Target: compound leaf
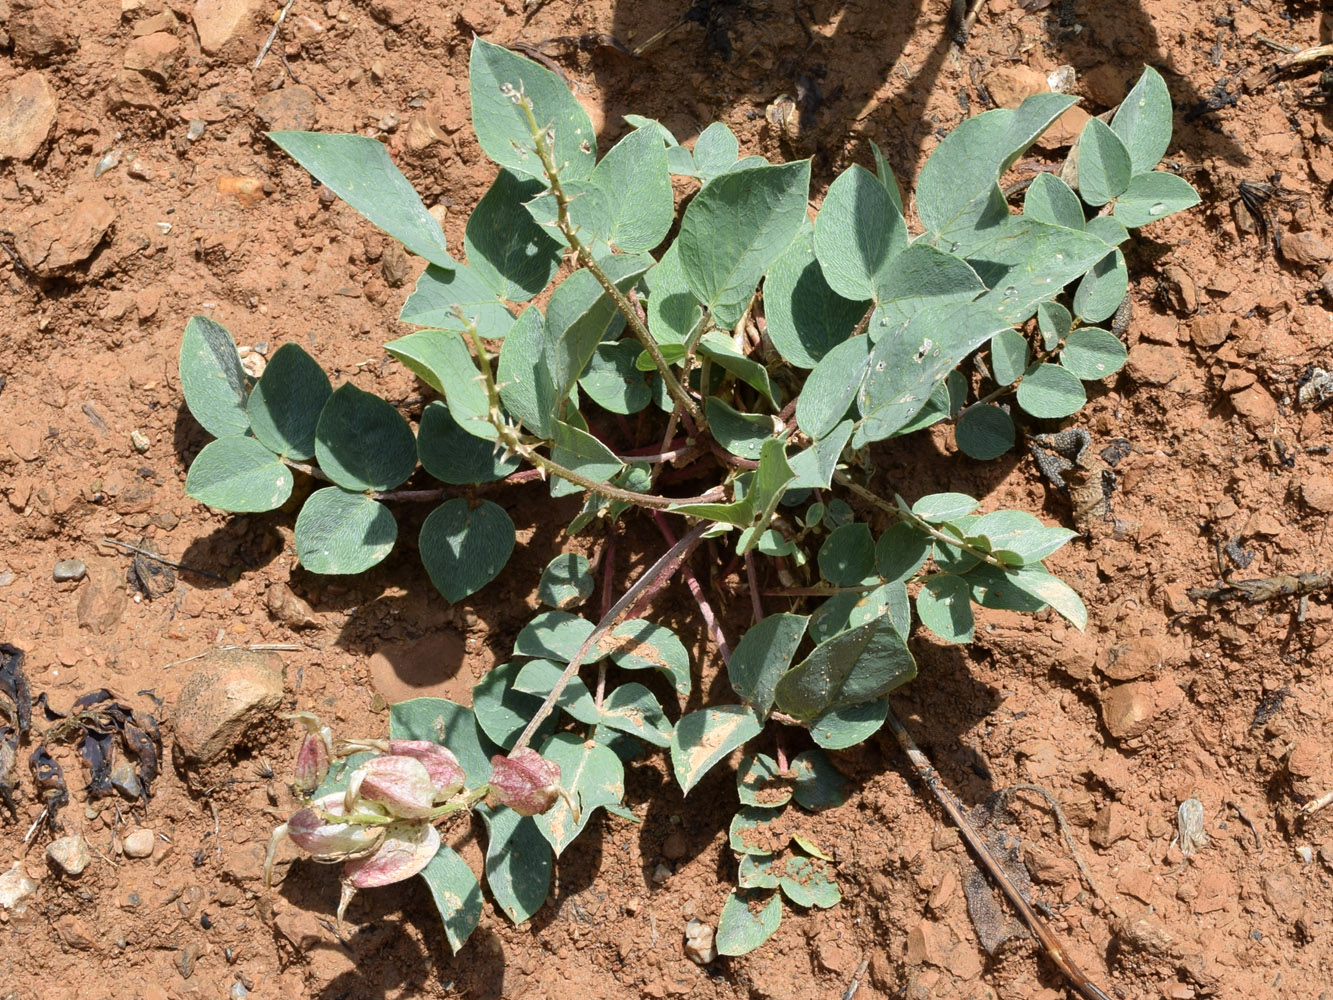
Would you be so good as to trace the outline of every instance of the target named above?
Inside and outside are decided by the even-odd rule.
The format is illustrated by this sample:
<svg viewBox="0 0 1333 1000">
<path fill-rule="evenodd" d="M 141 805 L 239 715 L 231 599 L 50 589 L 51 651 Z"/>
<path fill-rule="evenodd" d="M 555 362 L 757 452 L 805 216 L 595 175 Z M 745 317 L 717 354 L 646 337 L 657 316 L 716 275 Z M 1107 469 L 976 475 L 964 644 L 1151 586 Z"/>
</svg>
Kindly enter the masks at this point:
<svg viewBox="0 0 1333 1000">
<path fill-rule="evenodd" d="M 727 667 L 728 677 L 733 689 L 761 715 L 766 715 L 772 706 L 776 684 L 788 668 L 804 635 L 809 618 L 783 612 L 766 617 L 752 626 L 737 643 Z"/>
<path fill-rule="evenodd" d="M 674 774 L 683 792 L 688 793 L 708 770 L 762 730 L 762 726 L 751 708 L 739 705 L 721 705 L 690 713 L 679 720 L 671 737 L 670 748 Z"/>
<path fill-rule="evenodd" d="M 418 543 L 422 562 L 437 589 L 450 602 L 459 601 L 480 589 L 495 578 L 508 560 L 516 541 L 513 523 L 506 511 L 492 502 L 483 500 L 473 508 L 465 498 L 454 498 L 442 504 L 429 514 L 421 526 Z"/>
</svg>

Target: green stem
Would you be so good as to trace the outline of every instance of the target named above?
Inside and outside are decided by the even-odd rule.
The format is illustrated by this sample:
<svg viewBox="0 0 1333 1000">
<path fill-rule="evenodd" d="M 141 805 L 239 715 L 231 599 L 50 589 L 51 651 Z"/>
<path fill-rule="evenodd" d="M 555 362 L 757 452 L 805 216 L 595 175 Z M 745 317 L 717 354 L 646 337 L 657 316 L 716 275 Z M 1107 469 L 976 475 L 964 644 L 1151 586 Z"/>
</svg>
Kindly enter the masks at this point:
<svg viewBox="0 0 1333 1000">
<path fill-rule="evenodd" d="M 516 101 L 526 115 L 537 154 L 541 161 L 557 204 L 556 224 L 568 244 L 575 252 L 580 264 L 591 272 L 625 318 L 628 326 L 653 361 L 670 395 L 689 415 L 701 430 L 707 426 L 702 412 L 676 377 L 637 311 L 593 257 L 589 249 L 579 238 L 569 216 L 569 200 L 563 189 L 545 129 L 538 125 L 529 99 L 521 94 Z"/>
</svg>

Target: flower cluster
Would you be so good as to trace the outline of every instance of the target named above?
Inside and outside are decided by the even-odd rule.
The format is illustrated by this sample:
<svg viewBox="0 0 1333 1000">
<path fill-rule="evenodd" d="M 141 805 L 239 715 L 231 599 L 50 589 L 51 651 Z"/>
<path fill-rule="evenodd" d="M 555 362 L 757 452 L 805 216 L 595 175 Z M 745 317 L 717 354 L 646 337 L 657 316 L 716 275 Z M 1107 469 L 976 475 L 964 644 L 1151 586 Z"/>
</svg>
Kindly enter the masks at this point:
<svg viewBox="0 0 1333 1000">
<path fill-rule="evenodd" d="M 442 843 L 434 822 L 455 812 L 470 809 L 484 798 L 488 806 L 507 805 L 526 817 L 545 812 L 564 794 L 559 766 L 526 747 L 508 757 L 494 756 L 489 783 L 469 790 L 465 772 L 455 755 L 446 747 L 430 741 L 394 740 L 339 741 L 336 748 L 330 731 L 308 712 L 287 716 L 305 726 L 307 732 L 296 754 L 293 790 L 309 797 L 326 778 L 332 759 L 366 751 L 377 753 L 352 771 L 345 790 L 313 799 L 273 831 L 265 862 L 265 882 L 270 884 L 277 847 L 286 838 L 319 863 L 343 863 L 342 888 L 337 918 L 340 935 L 344 911 L 357 890 L 403 881 L 425 869 Z"/>
</svg>

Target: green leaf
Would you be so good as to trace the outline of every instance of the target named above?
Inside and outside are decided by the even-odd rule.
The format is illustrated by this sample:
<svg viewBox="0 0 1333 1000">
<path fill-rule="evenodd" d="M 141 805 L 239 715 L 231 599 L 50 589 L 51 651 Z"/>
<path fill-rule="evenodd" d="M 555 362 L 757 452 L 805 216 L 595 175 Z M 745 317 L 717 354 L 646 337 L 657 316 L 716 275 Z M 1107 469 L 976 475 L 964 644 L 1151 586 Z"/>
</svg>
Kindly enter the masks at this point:
<svg viewBox="0 0 1333 1000">
<path fill-rule="evenodd" d="M 742 856 L 762 857 L 771 856 L 782 845 L 772 828 L 772 822 L 783 813 L 781 808 L 743 806 L 734 815 L 729 826 L 729 844 L 732 851 Z"/>
<path fill-rule="evenodd" d="M 706 183 L 734 166 L 739 154 L 739 143 L 736 137 L 726 125 L 720 122 L 714 122 L 705 128 L 696 140 L 693 150 L 693 166 L 694 174 Z"/>
<path fill-rule="evenodd" d="M 355 753 L 339 761 L 332 762 L 325 778 L 311 795 L 311 799 L 317 799 L 339 792 L 344 792 L 350 782 L 351 775 L 357 768 L 376 755 L 368 752 L 363 753 Z"/>
<path fill-rule="evenodd" d="M 766 528 L 783 496 L 796 476 L 785 458 L 785 446 L 781 441 L 772 438 L 764 442 L 760 453 L 759 466 L 754 475 L 746 501 L 752 502 L 755 512 L 754 526 Z M 742 556 L 756 545 L 763 531 L 752 531 L 750 540 L 738 545 L 738 555 Z"/>
<path fill-rule="evenodd" d="M 1121 251 L 1117 248 L 1101 260 L 1084 276 L 1075 292 L 1073 303 L 1075 313 L 1085 322 L 1099 322 L 1112 316 L 1121 304 L 1128 288 L 1128 275 L 1126 263 Z"/>
<path fill-rule="evenodd" d="M 778 708 L 799 719 L 812 720 L 830 709 L 875 700 L 914 677 L 916 672 L 915 663 L 902 637 L 881 618 L 835 635 L 819 644 L 806 659 L 786 673 L 776 685 L 775 700 Z"/>
<path fill-rule="evenodd" d="M 791 779 L 780 775 L 775 761 L 763 753 L 743 757 L 737 772 L 738 797 L 742 805 L 762 807 L 772 809 L 785 805 L 792 797 L 794 787 Z"/>
<path fill-rule="evenodd" d="M 525 112 L 513 99 L 519 92 L 530 101 L 537 128 L 553 136 L 553 158 L 561 172 L 561 180 L 578 181 L 591 176 L 596 158 L 596 136 L 588 115 L 558 75 L 504 47 L 477 37 L 472 44 L 469 72 L 473 130 L 484 153 L 497 163 L 545 181 L 544 169 L 536 153 L 532 129 Z"/>
<path fill-rule="evenodd" d="M 879 288 L 879 304 L 869 324 L 867 331 L 873 343 L 901 328 L 917 313 L 928 306 L 971 301 L 986 289 L 974 268 L 966 261 L 924 242 L 917 242 L 907 248 L 894 259 Z"/>
<path fill-rule="evenodd" d="M 234 340 L 227 329 L 206 316 L 194 316 L 187 323 L 180 350 L 179 365 L 182 391 L 191 414 L 206 431 L 218 438 L 240 436 L 249 432 L 250 424 L 246 409 L 247 383 Z"/>
<path fill-rule="evenodd" d="M 1009 216 L 1008 206 L 997 180 L 1048 126 L 1077 101 L 1075 97 L 1056 94 L 1039 94 L 1025 100 L 1017 110 L 997 109 L 965 120 L 940 142 L 923 167 L 918 178 L 916 197 L 918 215 L 928 231 L 938 235 L 935 241 L 943 249 L 970 257 L 970 243 L 982 232 Z"/>
<path fill-rule="evenodd" d="M 417 193 L 393 162 L 386 146 L 375 139 L 353 134 L 333 134 L 293 131 L 267 132 L 268 137 L 318 180 L 374 225 L 415 254 L 440 267 L 449 268 L 455 265 L 447 253 L 445 237 L 438 222 L 430 215 Z"/>
<path fill-rule="evenodd" d="M 804 634 L 809 618 L 784 612 L 767 616 L 748 630 L 736 645 L 727 668 L 728 677 L 733 689 L 761 715 L 767 715 L 772 705 L 777 682 L 789 667 Z"/>
<path fill-rule="evenodd" d="M 1079 629 L 1084 630 L 1087 624 L 1087 610 L 1079 595 L 1066 583 L 1048 572 L 1043 566 L 1029 565 L 1009 573 L 1012 584 L 1027 593 L 1045 602 Z"/>
<path fill-rule="evenodd" d="M 721 705 L 690 713 L 679 720 L 671 737 L 670 750 L 674 773 L 683 793 L 688 793 L 708 770 L 762 730 L 762 726 L 752 709 L 739 705 Z"/>
<path fill-rule="evenodd" d="M 478 924 L 482 910 L 482 896 L 478 880 L 466 862 L 450 847 L 443 845 L 421 873 L 442 920 L 447 940 L 452 953 L 458 953 Z"/>
<path fill-rule="evenodd" d="M 540 755 L 560 766 L 562 788 L 578 803 L 580 811 L 577 818 L 563 796 L 546 812 L 535 817 L 538 826 L 558 857 L 583 829 L 597 808 L 611 804 L 619 804 L 624 796 L 624 768 L 619 758 L 610 748 L 568 733 L 557 733 L 544 744 Z"/>
<path fill-rule="evenodd" d="M 797 803 L 804 808 L 813 811 L 836 807 L 843 804 L 845 797 L 843 790 L 847 782 L 822 749 L 811 749 L 798 754 L 791 762 L 791 769 L 795 774 L 794 796 Z"/>
<path fill-rule="evenodd" d="M 675 505 L 667 510 L 671 513 L 675 513 L 747 528 L 754 524 L 754 504 L 747 499 L 728 504 L 714 503 L 686 504 Z"/>
<path fill-rule="evenodd" d="M 1028 366 L 1029 356 L 1027 339 L 1011 327 L 998 332 L 991 340 L 992 373 L 997 384 L 1003 386 L 1011 385 L 1021 377 Z"/>
<path fill-rule="evenodd" d="M 603 701 L 599 723 L 635 736 L 655 746 L 664 748 L 669 746 L 673 728 L 656 697 L 645 687 L 633 682 L 626 682 L 618 685 Z"/>
<path fill-rule="evenodd" d="M 992 460 L 1009 451 L 1015 444 L 1016 432 L 1013 420 L 1005 410 L 993 404 L 974 405 L 965 410 L 955 426 L 955 438 L 959 449 L 970 458 L 982 461 Z"/>
<path fill-rule="evenodd" d="M 596 482 L 606 482 L 625 467 L 625 463 L 600 441 L 588 433 L 562 421 L 557 421 L 553 426 L 551 457 L 553 461 Z M 554 475 L 551 479 L 550 493 L 553 498 L 582 492 L 586 487 Z"/>
<path fill-rule="evenodd" d="M 928 495 L 919 499 L 910 509 L 919 518 L 931 522 L 951 521 L 969 514 L 978 507 L 979 501 L 965 494 L 957 493 L 942 493 Z"/>
<path fill-rule="evenodd" d="M 1056 551 L 1072 538 L 1077 537 L 1077 532 L 1061 527 L 1044 525 L 1038 518 L 1028 512 L 1013 510 L 1000 510 L 980 517 L 970 524 L 967 530 L 969 538 L 982 538 L 991 552 L 1018 556 L 1023 563 L 1036 563 Z"/>
<path fill-rule="evenodd" d="M 970 390 L 970 386 L 967 379 L 960 370 L 955 369 L 941 382 L 937 384 L 921 410 L 910 420 L 895 432 L 893 436 L 902 436 L 924 429 L 942 421 L 953 417 L 961 410 Z"/>
<path fill-rule="evenodd" d="M 798 453 L 789 460 L 790 467 L 797 477 L 790 485 L 792 489 L 810 488 L 825 489 L 830 487 L 835 470 L 853 430 L 853 422 L 845 419 L 824 437 Z"/>
<path fill-rule="evenodd" d="M 563 401 L 587 367 L 599 343 L 622 326 L 624 319 L 591 270 L 584 268 L 573 273 L 554 290 L 547 307 L 544 341 L 542 347 L 541 362 L 549 370 L 557 402 Z M 632 286 L 653 263 L 651 257 L 632 255 L 613 255 L 600 261 L 601 268 L 622 293 Z"/>
<path fill-rule="evenodd" d="M 187 477 L 185 489 L 187 495 L 211 507 L 232 512 L 255 512 L 272 510 L 282 505 L 290 495 L 293 485 L 292 473 L 278 456 L 252 437 L 223 437 L 208 443 L 192 461 Z"/>
<path fill-rule="evenodd" d="M 1100 239 L 1109 246 L 1118 246 L 1128 240 L 1129 234 L 1124 224 L 1112 216 L 1097 216 L 1088 221 L 1085 227 L 1085 232 Z M 1125 196 L 1117 200 L 1117 206 L 1123 201 Z M 1131 190 L 1136 182 L 1131 180 Z"/>
<path fill-rule="evenodd" d="M 756 949 L 776 931 L 780 923 L 782 913 L 781 896 L 775 893 L 763 903 L 765 893 L 747 890 L 735 890 L 728 896 L 719 919 L 715 943 L 720 954 L 735 956 L 744 955 Z"/>
<path fill-rule="evenodd" d="M 1053 298 L 1066 285 L 1085 273 L 1111 249 L 1096 236 L 1027 219 L 1023 216 L 1010 216 L 987 232 L 988 238 L 978 244 L 969 257 L 970 262 L 991 290 L 978 300 L 978 308 L 991 310 L 1009 325 L 1025 322 L 1032 316 L 1040 302 Z"/>
<path fill-rule="evenodd" d="M 482 817 L 488 833 L 485 863 L 487 881 L 495 902 L 512 922 L 521 923 L 537 912 L 545 901 L 550 887 L 553 858 L 551 847 L 539 829 L 533 817 L 523 817 L 505 806 L 494 810 L 480 805 L 475 811 Z"/>
<path fill-rule="evenodd" d="M 1060 356 L 1060 363 L 1082 380 L 1099 380 L 1115 374 L 1127 361 L 1128 352 L 1122 342 L 1110 331 L 1095 327 L 1084 327 L 1070 333 Z"/>
<path fill-rule="evenodd" d="M 860 583 L 875 567 L 875 545 L 868 525 L 858 522 L 839 527 L 829 534 L 820 549 L 817 559 L 819 570 L 824 579 L 834 586 L 853 586 Z"/>
<path fill-rule="evenodd" d="M 855 163 L 838 176 L 829 187 L 815 222 L 813 242 L 815 253 L 829 286 L 838 294 L 852 300 L 879 299 L 894 259 L 908 246 L 909 238 L 903 216 L 880 179 Z"/>
<path fill-rule="evenodd" d="M 1064 417 L 1078 411 L 1086 401 L 1086 394 L 1081 381 L 1071 372 L 1056 364 L 1043 363 L 1023 380 L 1018 388 L 1016 396 L 1019 405 L 1028 413 L 1041 419 L 1054 419 Z"/>
<path fill-rule="evenodd" d="M 1162 171 L 1149 171 L 1135 176 L 1117 201 L 1113 213 L 1113 218 L 1129 228 L 1137 228 L 1199 204 L 1200 197 L 1197 191 L 1184 179 L 1174 174 Z"/>
<path fill-rule="evenodd" d="M 304 461 L 314 457 L 316 428 L 321 410 L 332 392 L 330 381 L 318 363 L 297 344 L 288 343 L 281 346 L 269 360 L 261 377 L 252 391 L 246 404 L 247 417 L 256 438 L 272 451 L 295 460 Z"/>
<path fill-rule="evenodd" d="M 514 690 L 537 696 L 543 701 L 554 688 L 565 670 L 565 665 L 542 659 L 534 659 L 522 664 L 512 682 Z M 567 682 L 555 704 L 577 721 L 594 726 L 601 721 L 601 715 L 586 684 L 576 674 Z"/>
<path fill-rule="evenodd" d="M 857 627 L 877 618 L 887 616 L 888 623 L 903 637 L 908 637 L 911 629 L 911 607 L 905 583 L 901 582 L 888 582 L 866 593 L 856 603 L 848 616 L 848 627 Z"/>
<path fill-rule="evenodd" d="M 680 244 L 677 240 L 665 251 L 656 265 L 646 272 L 644 279 L 649 291 L 647 313 L 649 329 L 658 345 L 683 344 L 695 330 L 702 317 L 702 308 L 689 287 L 680 255 Z"/>
<path fill-rule="evenodd" d="M 497 452 L 494 444 L 464 431 L 453 418 L 446 403 L 437 400 L 428 404 L 423 410 L 416 442 L 418 456 L 423 467 L 434 478 L 452 485 L 477 484 L 499 480 L 515 471 L 520 463 L 516 455 L 503 456 Z"/>
<path fill-rule="evenodd" d="M 567 552 L 554 557 L 544 570 L 538 583 L 537 596 L 543 604 L 563 610 L 582 604 L 593 592 L 595 584 L 587 558 L 579 553 Z"/>
<path fill-rule="evenodd" d="M 605 241 L 613 228 L 617 201 L 610 192 L 588 181 L 562 181 L 564 193 L 568 199 L 568 221 L 579 234 L 584 243 L 599 252 L 609 249 Z M 546 190 L 523 206 L 534 222 L 547 228 L 553 235 L 561 238 L 558 222 L 559 211 L 558 202 L 553 191 Z"/>
<path fill-rule="evenodd" d="M 886 582 L 902 582 L 908 580 L 919 571 L 929 556 L 931 543 L 929 537 L 910 523 L 901 520 L 885 531 L 876 543 L 875 551 L 877 572 Z"/>
<path fill-rule="evenodd" d="M 775 394 L 766 369 L 764 365 L 738 353 L 732 345 L 729 338 L 714 332 L 707 332 L 698 341 L 698 351 L 700 355 L 709 359 L 716 365 L 750 385 L 776 407 L 778 398 Z"/>
<path fill-rule="evenodd" d="M 674 219 L 675 207 L 669 173 L 667 152 L 659 135 L 645 129 L 628 133 L 606 154 L 593 171 L 591 181 L 610 197 L 612 209 L 610 231 L 598 234 L 609 244 L 624 252 L 647 252 L 657 246 L 666 235 Z"/>
<path fill-rule="evenodd" d="M 545 319 L 540 310 L 532 305 L 519 316 L 502 345 L 496 371 L 496 378 L 502 403 L 508 414 L 530 432 L 544 439 L 550 439 L 556 408 L 556 391 L 551 372 L 543 363 L 542 352 L 546 337 Z M 483 387 L 474 383 L 474 392 Z M 486 394 L 482 391 L 479 398 L 484 401 Z"/>
<path fill-rule="evenodd" d="M 973 637 L 974 619 L 971 607 L 969 586 L 962 577 L 949 574 L 937 574 L 926 580 L 917 596 L 916 609 L 922 624 L 941 638 L 953 643 L 969 643 Z"/>
<path fill-rule="evenodd" d="M 786 858 L 782 871 L 778 876 L 779 886 L 782 892 L 793 904 L 803 907 L 831 908 L 841 901 L 841 895 L 828 863 L 815 858 L 799 857 Z"/>
<path fill-rule="evenodd" d="M 776 889 L 778 884 L 777 876 L 773 871 L 773 859 L 771 855 L 758 855 L 744 854 L 739 857 L 737 884 L 739 889 Z"/>
<path fill-rule="evenodd" d="M 764 414 L 741 413 L 716 397 L 710 396 L 705 401 L 705 410 L 710 430 L 718 443 L 730 453 L 744 459 L 757 460 L 764 442 L 774 436 L 776 430 L 773 418 Z"/>
<path fill-rule="evenodd" d="M 307 498 L 297 518 L 294 530 L 294 542 L 299 563 L 309 571 L 324 574 L 358 574 L 383 560 L 393 548 L 397 535 L 397 523 L 387 507 L 363 493 L 348 491 L 334 486 L 317 490 Z"/>
<path fill-rule="evenodd" d="M 1173 122 L 1172 103 L 1166 84 L 1158 72 L 1150 67 L 1145 67 L 1143 74 L 1117 110 L 1109 126 L 1123 142 L 1129 154 L 1133 173 L 1140 174 L 1153 169 L 1163 157 L 1169 145 Z"/>
<path fill-rule="evenodd" d="M 421 559 L 434 585 L 448 601 L 457 602 L 479 590 L 496 577 L 508 560 L 515 544 L 515 533 L 512 521 L 504 509 L 490 501 L 481 501 L 474 507 L 465 498 L 454 498 L 443 503 L 428 515 L 421 527 L 418 543 Z"/>
<path fill-rule="evenodd" d="M 811 163 L 807 160 L 779 166 L 764 166 L 718 177 L 709 183 L 692 199 L 683 216 L 678 243 L 688 287 L 711 313 L 714 324 L 730 329 L 739 321 L 763 275 L 795 238 L 805 217 Z"/>
<path fill-rule="evenodd" d="M 642 350 L 637 341 L 627 338 L 617 342 L 598 344 L 586 372 L 579 381 L 579 386 L 588 397 L 608 411 L 625 415 L 636 413 L 645 408 L 652 400 L 652 392 L 646 374 L 638 369 L 635 362 Z"/>
<path fill-rule="evenodd" d="M 1129 151 L 1110 126 L 1096 118 L 1090 118 L 1084 127 L 1076 146 L 1077 153 L 1079 194 L 1085 202 L 1095 207 L 1105 205 L 1125 192 L 1134 173 Z"/>
<path fill-rule="evenodd" d="M 472 710 L 445 699 L 435 698 L 417 698 L 393 704 L 390 708 L 389 733 L 391 739 L 421 740 L 444 744 L 455 754 L 467 777 L 468 786 L 474 787 L 488 782 L 491 770 L 490 757 L 497 749 L 485 743 Z"/>
<path fill-rule="evenodd" d="M 1073 317 L 1064 306 L 1055 302 L 1043 302 L 1038 305 L 1037 312 L 1039 328 L 1042 335 L 1044 348 L 1051 352 L 1069 333 L 1072 326 Z"/>
<path fill-rule="evenodd" d="M 903 213 L 903 203 L 902 196 L 891 167 L 880 147 L 872 141 L 870 143 L 876 167 L 876 175 L 889 194 L 891 200 L 900 213 Z"/>
<path fill-rule="evenodd" d="M 798 427 L 812 438 L 817 440 L 826 436 L 842 421 L 855 401 L 869 370 L 871 346 L 868 337 L 855 337 L 830 349 L 810 373 L 797 400 L 796 414 Z"/>
<path fill-rule="evenodd" d="M 823 849 L 807 837 L 798 833 L 792 834 L 792 843 L 798 848 L 807 854 L 825 861 L 833 862 L 834 858 Z"/>
<path fill-rule="evenodd" d="M 385 344 L 385 349 L 435 390 L 446 397 L 450 414 L 464 431 L 479 438 L 494 442 L 497 434 L 489 419 L 489 404 L 478 367 L 466 343 L 458 333 L 441 330 L 427 330 L 411 334 Z"/>
<path fill-rule="evenodd" d="M 474 323 L 481 337 L 498 340 L 507 337 L 515 319 L 493 283 L 494 273 L 456 263 L 450 270 L 432 265 L 427 267 L 418 280 L 413 292 L 405 302 L 399 316 L 401 322 L 464 333 L 469 322 Z"/>
<path fill-rule="evenodd" d="M 523 664 L 516 661 L 498 665 L 488 670 L 472 689 L 473 708 L 479 728 L 492 741 L 503 749 L 508 750 L 543 703 L 543 697 L 523 692 L 513 686 Z"/>
<path fill-rule="evenodd" d="M 1017 611 L 1030 614 L 1039 611 L 1046 606 L 1045 602 L 1018 588 L 1012 580 L 1014 570 L 1004 570 L 985 563 L 978 563 L 966 571 L 965 578 L 969 585 L 973 602 L 989 609 Z"/>
<path fill-rule="evenodd" d="M 1034 220 L 1073 229 L 1082 229 L 1086 224 L 1082 204 L 1077 194 L 1054 173 L 1042 172 L 1035 177 L 1025 195 L 1023 214 Z"/>
<path fill-rule="evenodd" d="M 792 366 L 811 369 L 834 347 L 847 340 L 869 307 L 870 302 L 849 300 L 836 293 L 827 282 L 813 247 L 813 230 L 807 225 L 769 270 L 763 288 L 767 334 L 778 353 Z"/>
<path fill-rule="evenodd" d="M 821 713 L 811 724 L 810 731 L 813 741 L 820 747 L 831 750 L 845 749 L 863 742 L 880 729 L 887 717 L 888 698 L 881 699 L 856 705 L 843 706 Z"/>
<path fill-rule="evenodd" d="M 622 669 L 656 669 L 671 681 L 677 694 L 687 696 L 692 688 L 688 652 L 672 630 L 640 619 L 629 619 L 616 626 L 598 641 L 598 649 Z"/>
<path fill-rule="evenodd" d="M 535 222 L 525 207 L 526 203 L 543 191 L 544 185 L 539 181 L 503 168 L 467 219 L 464 242 L 468 264 L 499 298 L 515 302 L 524 302 L 541 293 L 554 277 L 560 265 L 561 244 Z"/>
<path fill-rule="evenodd" d="M 515 655 L 552 659 L 566 663 L 572 660 L 583 643 L 594 630 L 594 626 L 591 622 L 565 611 L 549 611 L 537 614 L 524 627 L 515 640 L 514 651 Z M 594 645 L 590 650 L 584 662 L 593 662 L 602 658 L 605 654 L 604 650 Z"/>
<path fill-rule="evenodd" d="M 320 414 L 316 429 L 315 454 L 321 470 L 337 485 L 349 490 L 390 490 L 405 481 L 415 469 L 417 459 L 415 439 L 407 422 L 390 403 L 347 382 L 332 393 Z"/>
</svg>

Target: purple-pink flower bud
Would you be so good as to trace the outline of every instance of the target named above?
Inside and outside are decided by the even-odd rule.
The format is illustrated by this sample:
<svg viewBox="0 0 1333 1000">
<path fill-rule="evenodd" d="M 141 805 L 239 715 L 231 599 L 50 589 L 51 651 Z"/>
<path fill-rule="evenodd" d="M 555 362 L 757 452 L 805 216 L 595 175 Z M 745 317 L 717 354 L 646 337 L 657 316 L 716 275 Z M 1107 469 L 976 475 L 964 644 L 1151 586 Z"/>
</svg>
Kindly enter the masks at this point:
<svg viewBox="0 0 1333 1000">
<path fill-rule="evenodd" d="M 445 746 L 430 741 L 400 740 L 389 740 L 389 750 L 392 755 L 412 758 L 420 762 L 429 773 L 437 802 L 453 797 L 463 789 L 466 783 L 466 776 L 456 756 Z"/>
<path fill-rule="evenodd" d="M 271 884 L 272 869 L 278 845 L 284 837 L 291 839 L 296 846 L 310 854 L 314 860 L 326 863 L 346 861 L 374 853 L 385 840 L 385 827 L 381 825 L 365 825 L 339 821 L 345 814 L 342 793 L 336 793 L 317 800 L 294 814 L 288 822 L 277 827 L 271 837 L 264 864 L 265 884 Z"/>
<path fill-rule="evenodd" d="M 305 727 L 307 732 L 299 748 L 294 765 L 292 787 L 299 794 L 307 796 L 314 792 L 323 781 L 329 770 L 332 754 L 332 737 L 330 728 L 322 725 L 317 717 L 310 713 L 301 712 L 283 716 L 289 719 L 301 722 Z"/>
<path fill-rule="evenodd" d="M 521 815 L 530 816 L 545 813 L 555 802 L 561 793 L 559 785 L 561 774 L 559 765 L 540 756 L 536 751 L 525 747 L 508 757 L 496 755 L 492 759 L 492 769 L 487 804 L 493 806 L 497 804 L 507 805 Z"/>
<path fill-rule="evenodd" d="M 373 758 L 354 771 L 349 781 L 344 800 L 345 810 L 351 812 L 359 801 L 371 802 L 380 806 L 392 816 L 402 819 L 425 819 L 432 815 L 435 792 L 429 771 L 419 760 L 405 756 L 390 755 Z"/>
</svg>

